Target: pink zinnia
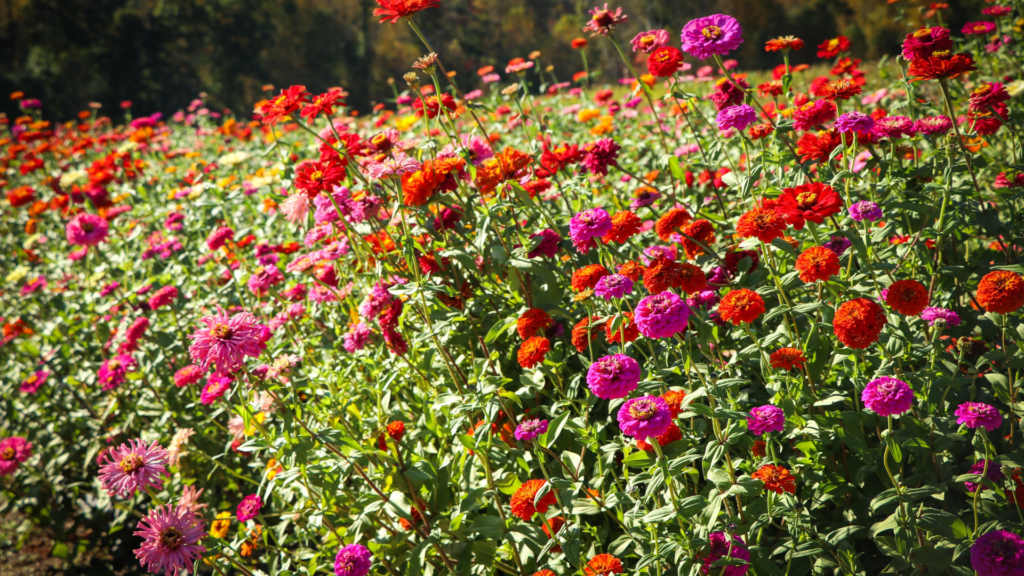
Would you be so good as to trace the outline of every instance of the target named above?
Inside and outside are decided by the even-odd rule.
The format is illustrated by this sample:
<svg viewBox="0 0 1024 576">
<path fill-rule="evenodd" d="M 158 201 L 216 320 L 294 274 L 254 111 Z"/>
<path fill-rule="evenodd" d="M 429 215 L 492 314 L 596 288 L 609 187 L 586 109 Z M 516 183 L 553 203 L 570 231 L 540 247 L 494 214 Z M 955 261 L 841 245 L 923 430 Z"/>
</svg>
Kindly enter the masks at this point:
<svg viewBox="0 0 1024 576">
<path fill-rule="evenodd" d="M 750 568 L 748 564 L 740 565 L 713 566 L 714 563 L 726 557 L 734 558 L 745 561 L 750 561 L 751 555 L 742 539 L 735 535 L 730 536 L 723 532 L 712 532 L 709 538 L 709 555 L 703 559 L 702 574 L 718 576 L 744 576 Z"/>
<path fill-rule="evenodd" d="M 609 214 L 603 208 L 594 208 L 578 213 L 570 219 L 569 234 L 574 246 L 582 253 L 586 254 L 592 248 L 597 245 L 593 239 L 603 236 L 613 229 L 613 223 Z"/>
<path fill-rule="evenodd" d="M 21 393 L 35 394 L 38 390 L 47 380 L 50 372 L 43 370 L 36 372 L 20 383 L 19 390 Z"/>
<path fill-rule="evenodd" d="M 660 47 L 668 45 L 669 41 L 669 35 L 667 31 L 662 28 L 657 30 L 651 30 L 639 33 L 633 38 L 631 42 L 634 52 L 639 52 L 650 53 Z"/>
<path fill-rule="evenodd" d="M 209 250 L 214 251 L 219 249 L 225 245 L 227 241 L 232 239 L 234 236 L 234 231 L 229 227 L 224 226 L 217 229 L 210 234 L 206 242 Z"/>
<path fill-rule="evenodd" d="M 913 392 L 908 384 L 900 380 L 890 377 L 881 377 L 869 382 L 862 393 L 862 401 L 867 408 L 884 417 L 903 414 L 911 408 L 914 397 Z"/>
<path fill-rule="evenodd" d="M 32 444 L 28 442 L 24 437 L 7 437 L 0 441 L 0 477 L 11 475 L 18 468 L 19 464 L 31 457 L 32 453 Z"/>
<path fill-rule="evenodd" d="M 165 286 L 156 291 L 150 298 L 148 302 L 151 309 L 156 310 L 164 306 L 171 304 L 178 297 L 179 293 L 178 289 L 173 286 Z"/>
<path fill-rule="evenodd" d="M 545 257 L 549 258 L 553 257 L 557 254 L 561 237 L 555 230 L 549 229 L 545 229 L 540 232 L 531 234 L 529 238 L 541 238 L 536 247 L 527 254 L 528 258 L 532 259 L 540 257 Z"/>
<path fill-rule="evenodd" d="M 191 359 L 202 368 L 206 369 L 211 365 L 215 365 L 217 372 L 229 373 L 244 366 L 244 356 L 258 357 L 265 347 L 266 340 L 269 339 L 269 331 L 266 326 L 259 324 L 251 313 L 241 312 L 230 317 L 222 308 L 218 307 L 218 314 L 201 318 L 206 327 L 189 336 L 194 342 L 189 349 Z"/>
<path fill-rule="evenodd" d="M 617 160 L 621 147 L 612 138 L 607 138 L 591 143 L 586 146 L 586 155 L 584 156 L 583 163 L 591 174 L 603 175 L 607 175 L 609 166 L 618 166 Z"/>
<path fill-rule="evenodd" d="M 641 368 L 636 360 L 626 355 L 616 354 L 603 357 L 590 365 L 586 378 L 588 386 L 591 392 L 600 398 L 605 399 L 623 398 L 636 389 L 641 376 Z"/>
<path fill-rule="evenodd" d="M 104 218 L 98 215 L 84 213 L 76 216 L 66 225 L 66 237 L 69 243 L 73 245 L 86 246 L 93 246 L 98 244 L 104 240 L 109 234 L 109 224 Z"/>
<path fill-rule="evenodd" d="M 369 573 L 372 563 L 372 556 L 369 550 L 363 546 L 358 544 L 351 544 L 341 548 L 338 553 L 334 565 L 334 570 L 335 576 L 365 576 Z"/>
<path fill-rule="evenodd" d="M 685 302 L 669 290 L 655 295 L 644 297 L 637 306 L 635 312 L 635 322 L 640 333 L 649 338 L 666 338 L 686 330 L 689 314 L 689 309 Z"/>
<path fill-rule="evenodd" d="M 113 358 L 106 360 L 101 366 L 97 374 L 97 378 L 104 391 L 108 391 L 116 388 L 125 381 L 127 373 L 135 371 L 137 364 L 133 357 L 127 354 L 121 354 Z"/>
<path fill-rule="evenodd" d="M 617 416 L 620 428 L 624 434 L 631 436 L 638 440 L 645 440 L 650 437 L 659 437 L 667 431 L 672 421 L 671 411 L 663 398 L 659 396 L 645 396 L 628 400 L 620 409 Z"/>
<path fill-rule="evenodd" d="M 195 562 L 206 552 L 206 548 L 198 543 L 206 535 L 205 524 L 188 505 L 163 505 L 152 509 L 148 515 L 140 521 L 134 535 L 143 538 L 143 544 L 134 551 L 142 566 L 152 572 L 162 572 L 167 576 L 174 576 L 180 571 L 189 572 Z"/>
<path fill-rule="evenodd" d="M 955 412 L 958 424 L 964 424 L 971 428 L 983 427 L 986 431 L 992 431 L 1001 426 L 1003 418 L 995 407 L 984 403 L 966 402 L 958 407 Z"/>
<path fill-rule="evenodd" d="M 101 458 L 108 461 L 101 463 L 99 478 L 103 487 L 111 497 L 116 496 L 123 498 L 131 497 L 140 490 L 161 489 L 164 482 L 162 476 L 166 475 L 166 466 L 169 456 L 168 452 L 155 441 L 148 447 L 142 440 L 130 440 L 129 442 L 106 452 Z"/>
<path fill-rule="evenodd" d="M 252 494 L 247 496 L 241 501 L 237 507 L 236 513 L 237 517 L 240 522 L 245 522 L 256 517 L 260 512 L 263 502 L 260 496 L 256 494 Z"/>
<path fill-rule="evenodd" d="M 176 371 L 173 378 L 175 385 L 180 388 L 196 383 L 202 378 L 204 371 L 198 366 L 190 365 Z"/>
<path fill-rule="evenodd" d="M 234 377 L 217 374 L 213 374 L 208 377 L 207 384 L 201 392 L 200 400 L 202 404 L 207 405 L 213 404 L 216 400 L 220 398 L 229 390 L 234 379 Z"/>
<path fill-rule="evenodd" d="M 548 429 L 548 421 L 539 419 L 529 419 L 521 422 L 514 431 L 514 435 L 517 440 L 522 441 L 531 440 L 545 433 Z"/>
<path fill-rule="evenodd" d="M 284 281 L 284 277 L 280 270 L 275 266 L 271 265 L 261 266 L 255 269 L 249 279 L 247 284 L 249 289 L 258 296 L 264 295 L 271 286 L 278 284 Z"/>
<path fill-rule="evenodd" d="M 785 415 L 782 409 L 773 405 L 763 405 L 752 409 L 749 414 L 747 420 L 748 428 L 752 434 L 760 436 L 768 432 L 783 432 L 785 423 Z"/>
<path fill-rule="evenodd" d="M 343 346 L 348 353 L 353 353 L 365 347 L 369 341 L 371 336 L 371 332 L 368 326 L 361 321 L 356 324 L 347 332 L 343 336 Z"/>
<path fill-rule="evenodd" d="M 892 139 L 897 139 L 906 136 L 912 136 L 915 132 L 915 124 L 911 119 L 901 116 L 891 116 L 877 120 L 873 129 L 873 133 L 881 137 Z"/>
<path fill-rule="evenodd" d="M 952 122 L 947 116 L 934 116 L 921 118 L 914 123 L 914 127 L 915 131 L 931 136 L 944 134 L 950 130 L 953 126 Z"/>
<path fill-rule="evenodd" d="M 696 18 L 685 25 L 681 33 L 682 49 L 700 61 L 716 55 L 724 56 L 738 48 L 743 41 L 741 27 L 736 19 L 730 16 L 722 14 L 717 14 L 706 17 Z"/>
</svg>

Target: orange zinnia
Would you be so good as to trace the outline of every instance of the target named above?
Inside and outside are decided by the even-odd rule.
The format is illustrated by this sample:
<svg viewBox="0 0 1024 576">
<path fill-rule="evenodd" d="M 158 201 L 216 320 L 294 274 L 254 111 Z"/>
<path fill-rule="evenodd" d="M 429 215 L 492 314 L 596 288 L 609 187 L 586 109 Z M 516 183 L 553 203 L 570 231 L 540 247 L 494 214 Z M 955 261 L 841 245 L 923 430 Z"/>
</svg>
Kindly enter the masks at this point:
<svg viewBox="0 0 1024 576">
<path fill-rule="evenodd" d="M 594 338 L 604 327 L 606 323 L 598 323 L 599 316 L 590 316 L 584 318 L 574 326 L 571 332 L 571 342 L 580 354 L 587 351 L 590 343 Z"/>
<path fill-rule="evenodd" d="M 782 466 L 766 465 L 758 469 L 751 477 L 762 481 L 767 489 L 779 494 L 786 492 L 793 494 L 795 493 L 795 479 L 791 474 L 789 470 Z"/>
<path fill-rule="evenodd" d="M 784 36 L 767 41 L 765 49 L 769 52 L 781 51 L 798 50 L 804 46 L 804 42 L 802 39 L 792 36 Z"/>
<path fill-rule="evenodd" d="M 546 354 L 550 349 L 550 342 L 544 337 L 535 336 L 528 339 L 520 347 L 517 358 L 521 367 L 526 368 L 531 368 L 543 362 Z"/>
<path fill-rule="evenodd" d="M 602 241 L 607 244 L 613 242 L 621 244 L 625 243 L 628 239 L 639 232 L 643 223 L 636 214 L 630 211 L 620 211 L 612 216 L 612 229 L 602 237 Z"/>
<path fill-rule="evenodd" d="M 684 391 L 670 390 L 661 395 L 671 411 L 673 420 L 682 412 L 682 402 L 685 398 L 686 394 Z"/>
<path fill-rule="evenodd" d="M 695 265 L 688 263 L 684 263 L 680 265 L 680 269 L 677 274 L 677 283 L 674 287 L 678 288 L 687 294 L 694 294 L 707 288 L 707 279 L 705 274 L 702 269 Z"/>
<path fill-rule="evenodd" d="M 713 244 L 716 240 L 713 225 L 708 220 L 702 219 L 698 219 L 690 222 L 681 227 L 681 233 L 709 246 Z M 704 253 L 704 249 L 695 242 L 689 238 L 683 237 L 683 245 L 687 258 L 692 259 Z"/>
<path fill-rule="evenodd" d="M 964 73 L 976 70 L 972 57 L 967 53 L 954 54 L 947 51 L 934 53 L 929 57 L 912 59 L 908 68 L 908 76 L 917 79 L 932 80 L 954 78 Z"/>
<path fill-rule="evenodd" d="M 552 318 L 543 309 L 533 308 L 524 312 L 517 322 L 517 329 L 518 333 L 523 340 L 527 340 L 535 336 L 537 333 L 547 329 L 552 323 Z"/>
<path fill-rule="evenodd" d="M 786 228 L 786 223 L 778 217 L 773 209 L 767 208 L 756 208 L 742 215 L 737 224 L 737 233 L 742 237 L 755 237 L 764 242 L 769 243 L 776 238 L 782 237 Z"/>
<path fill-rule="evenodd" d="M 827 81 L 818 87 L 815 93 L 818 96 L 830 100 L 846 100 L 862 92 L 861 87 L 850 80 L 846 79 L 837 79 Z"/>
<path fill-rule="evenodd" d="M 1012 313 L 1024 305 L 1024 279 L 1018 274 L 1005 270 L 997 270 L 985 275 L 980 282 L 977 291 L 977 300 L 987 312 L 1002 314 Z"/>
<path fill-rule="evenodd" d="M 801 350 L 794 348 L 782 348 L 772 353 L 769 358 L 771 366 L 776 369 L 792 370 L 793 369 L 802 369 L 806 358 Z"/>
<path fill-rule="evenodd" d="M 514 515 L 525 521 L 530 520 L 536 512 L 545 513 L 551 505 L 555 505 L 557 502 L 554 493 L 550 491 L 544 495 L 538 503 L 534 506 L 534 500 L 537 493 L 547 482 L 541 479 L 534 479 L 526 482 L 521 485 L 513 495 L 511 499 L 511 510 Z"/>
<path fill-rule="evenodd" d="M 655 225 L 655 231 L 661 240 L 666 241 L 670 240 L 671 234 L 691 220 L 692 217 L 686 209 L 674 208 L 659 218 Z"/>
<path fill-rule="evenodd" d="M 529 165 L 532 161 L 531 156 L 513 148 L 506 148 L 486 161 L 478 168 L 475 181 L 476 186 L 483 193 L 493 192 L 498 185 L 513 178 L 515 173 Z"/>
<path fill-rule="evenodd" d="M 921 313 L 929 304 L 928 290 L 920 282 L 910 279 L 897 281 L 888 287 L 883 293 L 885 302 L 895 311 L 906 316 L 915 316 Z"/>
<path fill-rule="evenodd" d="M 722 300 L 719 306 L 719 312 L 722 319 L 731 322 L 735 325 L 752 322 L 758 317 L 765 312 L 766 308 L 763 299 L 758 293 L 748 289 L 740 289 L 729 292 Z"/>
<path fill-rule="evenodd" d="M 606 339 L 609 344 L 620 343 L 623 338 L 626 342 L 632 342 L 636 340 L 640 334 L 638 329 L 633 320 L 634 316 L 632 312 L 623 312 L 623 319 L 618 326 L 613 327 L 613 323 L 609 322 L 604 325 L 606 334 Z M 574 329 L 573 337 L 575 340 L 576 334 Z"/>
<path fill-rule="evenodd" d="M 622 562 L 615 557 L 609 554 L 598 554 L 590 560 L 585 568 L 585 572 L 586 576 L 608 576 L 611 574 L 619 574 L 623 573 L 623 569 Z"/>
<path fill-rule="evenodd" d="M 834 332 L 839 340 L 846 346 L 855 349 L 864 349 L 875 342 L 886 323 L 886 318 L 883 309 L 876 303 L 865 298 L 858 298 L 844 303 L 837 309 L 833 321 Z"/>
<path fill-rule="evenodd" d="M 842 268 L 838 257 L 833 251 L 821 246 L 815 246 L 805 251 L 797 258 L 795 267 L 800 272 L 799 276 L 802 281 L 808 283 L 819 281 L 827 281 L 830 277 L 839 273 Z"/>
<path fill-rule="evenodd" d="M 572 289 L 577 292 L 587 289 L 593 289 L 601 278 L 609 274 L 608 270 L 603 266 L 599 264 L 592 264 L 575 271 L 572 276 L 571 283 Z"/>
</svg>

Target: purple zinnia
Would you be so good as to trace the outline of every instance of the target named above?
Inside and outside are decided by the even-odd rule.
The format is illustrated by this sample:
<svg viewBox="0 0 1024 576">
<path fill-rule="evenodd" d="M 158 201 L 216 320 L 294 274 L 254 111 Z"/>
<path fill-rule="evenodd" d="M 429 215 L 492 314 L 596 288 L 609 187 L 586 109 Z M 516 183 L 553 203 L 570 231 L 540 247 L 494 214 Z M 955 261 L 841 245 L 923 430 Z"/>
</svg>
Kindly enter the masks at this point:
<svg viewBox="0 0 1024 576">
<path fill-rule="evenodd" d="M 595 293 L 606 300 L 610 300 L 623 297 L 624 295 L 632 293 L 633 287 L 633 281 L 628 277 L 618 274 L 611 274 L 602 277 L 595 287 Z"/>
<path fill-rule="evenodd" d="M 260 496 L 256 494 L 250 494 L 244 498 L 237 507 L 236 512 L 236 516 L 240 522 L 245 522 L 254 518 L 259 515 L 263 502 Z"/>
<path fill-rule="evenodd" d="M 1024 541 L 1014 533 L 1002 530 L 996 530 L 987 533 L 977 539 L 971 547 L 971 563 L 978 576 L 1007 576 L 1020 574 L 1024 569 Z"/>
<path fill-rule="evenodd" d="M 636 360 L 624 354 L 616 354 L 603 357 L 590 365 L 586 378 L 588 386 L 591 392 L 600 398 L 608 400 L 609 399 L 624 398 L 636 388 L 641 376 L 641 368 Z"/>
<path fill-rule="evenodd" d="M 20 383 L 19 390 L 21 393 L 35 394 L 38 390 L 47 380 L 50 372 L 43 370 L 36 372 Z"/>
<path fill-rule="evenodd" d="M 824 243 L 822 246 L 834 252 L 838 256 L 842 256 L 843 253 L 852 246 L 852 241 L 845 237 L 839 236 L 834 236 L 829 241 Z"/>
<path fill-rule="evenodd" d="M 623 433 L 639 440 L 645 440 L 650 437 L 658 437 L 666 432 L 672 420 L 671 411 L 664 399 L 659 396 L 646 396 L 627 400 L 618 413 L 618 422 Z"/>
<path fill-rule="evenodd" d="M 720 131 L 725 131 L 731 128 L 735 128 L 741 131 L 757 121 L 757 114 L 753 107 L 744 104 L 736 106 L 728 107 L 718 112 L 716 119 L 717 124 Z"/>
<path fill-rule="evenodd" d="M 580 252 L 585 254 L 595 245 L 594 238 L 603 236 L 612 230 L 613 224 L 610 215 L 603 208 L 593 208 L 576 214 L 570 221 L 570 237 L 574 245 Z"/>
<path fill-rule="evenodd" d="M 517 440 L 524 441 L 531 440 L 545 433 L 548 429 L 548 420 L 534 419 L 522 421 L 515 430 L 514 435 Z"/>
<path fill-rule="evenodd" d="M 699 60 L 703 60 L 715 55 L 725 56 L 740 46 L 743 41 L 742 36 L 742 28 L 736 19 L 730 16 L 722 14 L 713 15 L 692 20 L 685 25 L 681 33 L 682 49 Z"/>
<path fill-rule="evenodd" d="M 869 382 L 862 393 L 862 401 L 867 408 L 884 417 L 903 414 L 911 408 L 914 397 L 913 392 L 908 384 L 900 380 L 890 377 L 881 377 Z"/>
<path fill-rule="evenodd" d="M 785 415 L 782 409 L 773 405 L 763 405 L 752 409 L 749 414 L 747 419 L 748 429 L 755 435 L 759 436 L 769 432 L 780 432 L 784 431 L 785 421 Z"/>
<path fill-rule="evenodd" d="M 334 568 L 335 576 L 366 576 L 369 572 L 372 562 L 372 556 L 369 550 L 363 546 L 358 544 L 353 544 L 342 547 L 339 551 L 336 557 Z"/>
<path fill-rule="evenodd" d="M 32 444 L 28 442 L 24 437 L 17 436 L 5 438 L 0 441 L 0 477 L 7 476 L 13 473 L 18 468 L 19 464 L 31 457 L 32 453 Z"/>
<path fill-rule="evenodd" d="M 689 310 L 685 302 L 669 290 L 659 294 L 648 296 L 641 300 L 635 310 L 635 322 L 640 333 L 649 338 L 662 338 L 669 337 L 686 330 L 689 314 Z"/>
<path fill-rule="evenodd" d="M 540 257 L 553 257 L 557 254 L 561 237 L 555 230 L 549 229 L 545 229 L 540 232 L 529 235 L 531 239 L 539 237 L 540 241 L 535 248 L 527 254 L 528 258 L 532 259 Z"/>
<path fill-rule="evenodd" d="M 746 561 L 750 561 L 750 554 L 741 538 L 735 535 L 731 536 L 731 543 L 728 535 L 723 532 L 714 532 L 709 535 L 710 545 L 710 551 L 708 556 L 703 559 L 702 574 L 720 576 L 743 576 L 749 570 L 749 565 L 712 567 L 714 563 L 723 558 L 728 557 Z"/>
<path fill-rule="evenodd" d="M 858 111 L 852 111 L 841 115 L 835 122 L 835 126 L 840 133 L 858 132 L 863 133 L 868 133 L 875 127 L 875 120 L 870 116 Z"/>
<path fill-rule="evenodd" d="M 978 461 L 969 469 L 968 474 L 972 474 L 981 475 L 985 470 L 987 461 L 987 471 L 985 475 L 991 482 L 996 483 L 1000 482 L 1005 479 L 1000 466 L 994 462 L 982 459 Z M 980 485 L 983 491 L 986 487 L 981 483 L 969 482 L 965 481 L 965 486 L 968 491 L 972 493 L 976 491 Z"/>
<path fill-rule="evenodd" d="M 353 353 L 365 347 L 368 343 L 371 336 L 371 332 L 368 326 L 361 321 L 352 326 L 350 330 L 343 335 L 343 346 L 348 353 Z"/>
<path fill-rule="evenodd" d="M 958 407 L 955 412 L 958 424 L 964 424 L 971 428 L 983 427 L 986 431 L 992 431 L 998 428 L 1002 423 L 1002 416 L 996 408 L 988 404 L 973 402 L 966 402 Z"/>
<path fill-rule="evenodd" d="M 878 204 L 870 201 L 859 201 L 850 206 L 848 210 L 851 218 L 858 222 L 866 220 L 872 222 L 879 220 L 883 217 L 882 210 Z"/>
<path fill-rule="evenodd" d="M 140 521 L 134 535 L 143 538 L 143 544 L 134 551 L 142 566 L 151 572 L 163 573 L 167 576 L 174 576 L 180 571 L 188 572 L 199 558 L 206 552 L 206 548 L 198 543 L 206 534 L 205 525 L 192 508 L 187 505 L 163 505 L 155 508 L 144 518 Z"/>
<path fill-rule="evenodd" d="M 103 487 L 111 497 L 116 495 L 122 498 L 131 497 L 140 490 L 154 489 L 158 490 L 162 488 L 164 480 L 161 476 L 166 475 L 166 464 L 170 454 L 155 441 L 148 446 L 142 440 L 129 440 L 127 443 L 106 452 L 100 458 L 106 462 L 101 463 L 99 478 Z"/>
<path fill-rule="evenodd" d="M 151 309 L 156 310 L 162 307 L 170 304 L 178 297 L 179 293 L 178 289 L 173 286 L 164 286 L 155 292 L 149 299 L 149 305 Z"/>
<path fill-rule="evenodd" d="M 929 326 L 936 326 L 936 321 L 941 321 L 947 326 L 959 326 L 961 322 L 959 315 L 955 311 L 947 309 L 935 307 L 927 307 L 921 312 L 920 317 L 924 320 L 928 322 Z"/>
<path fill-rule="evenodd" d="M 76 216 L 66 225 L 66 238 L 71 245 L 90 246 L 96 245 L 103 241 L 109 234 L 109 224 L 104 218 L 98 215 L 84 213 Z"/>
<path fill-rule="evenodd" d="M 189 354 L 193 361 L 204 370 L 214 364 L 218 372 L 229 373 L 244 366 L 243 360 L 245 356 L 258 357 L 263 350 L 270 334 L 266 326 L 259 324 L 251 313 L 241 312 L 230 317 L 222 308 L 218 307 L 218 314 L 201 318 L 206 327 L 198 330 L 188 337 L 194 341 L 189 348 Z"/>
<path fill-rule="evenodd" d="M 101 366 L 97 374 L 98 382 L 102 384 L 102 390 L 108 391 L 116 388 L 125 381 L 127 373 L 134 371 L 137 365 L 133 357 L 127 354 L 121 354 L 113 358 L 106 360 Z"/>
</svg>

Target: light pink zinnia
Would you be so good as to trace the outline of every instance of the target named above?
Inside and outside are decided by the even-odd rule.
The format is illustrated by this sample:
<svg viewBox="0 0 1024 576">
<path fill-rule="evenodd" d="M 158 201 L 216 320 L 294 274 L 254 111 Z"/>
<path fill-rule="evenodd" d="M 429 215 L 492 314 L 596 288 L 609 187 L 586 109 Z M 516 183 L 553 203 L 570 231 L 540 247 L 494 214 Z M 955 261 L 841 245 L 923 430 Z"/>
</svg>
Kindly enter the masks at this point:
<svg viewBox="0 0 1024 576">
<path fill-rule="evenodd" d="M 147 447 L 142 440 L 130 440 L 129 442 L 106 452 L 103 457 L 106 462 L 101 465 L 99 478 L 103 487 L 111 497 L 129 498 L 139 491 L 151 488 L 158 490 L 162 488 L 164 480 L 161 476 L 166 475 L 166 466 L 169 456 L 168 452 L 155 441 Z"/>
<path fill-rule="evenodd" d="M 71 245 L 90 246 L 96 245 L 103 241 L 109 234 L 109 224 L 104 218 L 98 215 L 82 213 L 76 216 L 66 225 L 66 238 Z"/>
<path fill-rule="evenodd" d="M 241 312 L 229 317 L 223 309 L 218 306 L 218 314 L 201 318 L 206 327 L 189 336 L 194 342 L 189 349 L 190 358 L 204 370 L 213 364 L 218 372 L 226 374 L 244 366 L 244 356 L 258 357 L 265 347 L 269 334 L 267 327 L 257 322 L 255 316 L 248 312 Z"/>
<path fill-rule="evenodd" d="M 179 570 L 189 572 L 194 562 L 206 552 L 206 548 L 198 543 L 206 535 L 205 524 L 188 505 L 163 505 L 155 508 L 144 518 L 140 521 L 134 535 L 143 538 L 143 543 L 134 553 L 144 568 L 152 572 L 162 572 L 167 576 L 175 576 Z"/>
</svg>

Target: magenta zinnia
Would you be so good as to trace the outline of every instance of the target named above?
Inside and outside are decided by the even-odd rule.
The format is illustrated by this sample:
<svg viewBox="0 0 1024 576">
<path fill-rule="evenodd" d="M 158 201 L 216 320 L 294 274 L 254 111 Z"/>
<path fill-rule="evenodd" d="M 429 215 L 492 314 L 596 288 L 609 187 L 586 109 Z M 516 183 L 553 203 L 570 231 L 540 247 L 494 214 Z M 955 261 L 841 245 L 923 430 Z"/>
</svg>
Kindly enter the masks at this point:
<svg viewBox="0 0 1024 576">
<path fill-rule="evenodd" d="M 134 551 L 142 566 L 153 572 L 162 572 L 167 576 L 176 575 L 180 569 L 188 573 L 195 562 L 207 549 L 198 543 L 206 534 L 205 525 L 188 506 L 177 506 L 165 505 L 154 508 L 140 523 L 133 535 L 143 537 L 143 544 Z"/>
<path fill-rule="evenodd" d="M 165 466 L 169 457 L 169 453 L 155 441 L 148 446 L 142 440 L 130 440 L 129 442 L 106 452 L 103 457 L 107 462 L 101 465 L 99 478 L 103 487 L 109 495 L 124 498 L 133 496 L 137 491 L 152 488 L 158 490 L 162 488 L 164 480 L 162 476 L 166 474 Z"/>
<path fill-rule="evenodd" d="M 259 324 L 251 313 L 241 312 L 229 317 L 223 309 L 218 306 L 218 314 L 201 318 L 206 327 L 189 336 L 194 342 L 189 348 L 190 358 L 204 370 L 213 364 L 218 372 L 226 374 L 244 367 L 244 356 L 258 357 L 265 347 L 266 340 L 269 339 L 269 331 L 266 326 Z"/>
</svg>

